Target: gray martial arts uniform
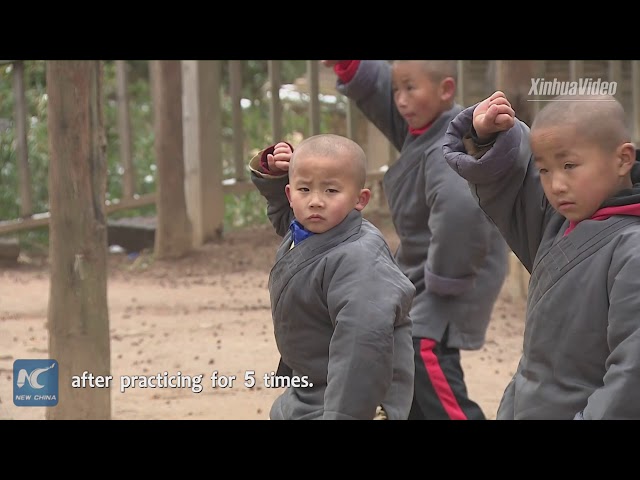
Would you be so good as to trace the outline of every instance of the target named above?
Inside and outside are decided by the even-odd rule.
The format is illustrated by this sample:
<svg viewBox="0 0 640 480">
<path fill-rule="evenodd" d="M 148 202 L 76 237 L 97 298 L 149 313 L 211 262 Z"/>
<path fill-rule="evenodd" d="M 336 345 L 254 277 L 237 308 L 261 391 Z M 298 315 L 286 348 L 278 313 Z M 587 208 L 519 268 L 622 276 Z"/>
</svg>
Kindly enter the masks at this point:
<svg viewBox="0 0 640 480">
<path fill-rule="evenodd" d="M 531 274 L 526 313 L 523 353 L 514 376 L 505 391 L 498 412 L 497 419 L 640 419 L 640 218 L 633 215 L 614 215 L 602 220 L 583 220 L 566 236 L 570 222 L 553 209 L 545 197 L 529 146 L 529 128 L 521 121 L 507 131 L 499 134 L 494 144 L 479 160 L 467 154 L 462 138 L 471 131 L 474 106 L 464 110 L 450 125 L 443 150 L 450 166 L 469 182 L 478 202 L 499 228 L 511 248 Z M 632 171 L 633 187 L 604 202 L 603 207 L 640 204 L 640 165 L 637 161 Z"/>
<path fill-rule="evenodd" d="M 292 248 L 292 238 L 289 226 L 294 216 L 284 192 L 289 177 L 261 178 L 256 161 L 260 154 L 252 162 L 252 180 L 268 203 L 268 217 L 283 241 L 276 255 L 276 261 L 268 279 L 276 343 L 284 363 L 290 367 L 294 377 L 306 376 L 314 387 L 288 388 L 275 400 L 270 413 L 271 419 L 373 419 L 377 406 L 382 405 L 389 420 L 408 418 L 413 392 L 414 365 L 409 312 L 415 289 L 398 268 L 382 234 L 355 209 L 338 225 L 325 233 L 312 235 Z"/>
<path fill-rule="evenodd" d="M 441 115 L 427 131 L 420 135 L 410 135 L 407 123 L 395 107 L 391 85 L 391 67 L 386 61 L 363 60 L 352 80 L 346 84 L 338 80 L 337 87 L 339 92 L 355 100 L 358 107 L 380 130 L 401 154 L 384 176 L 383 185 L 400 243 L 396 256 L 397 263 L 416 287 L 416 295 L 411 312 L 414 336 L 433 339 L 439 342 L 448 326 L 447 346 L 459 349 L 477 350 L 483 346 L 493 307 L 505 278 L 507 270 L 508 250 L 499 233 L 479 208 L 470 194 L 467 183 L 448 168 L 442 153 L 442 141 L 448 124 L 461 109 L 459 105 Z"/>
</svg>

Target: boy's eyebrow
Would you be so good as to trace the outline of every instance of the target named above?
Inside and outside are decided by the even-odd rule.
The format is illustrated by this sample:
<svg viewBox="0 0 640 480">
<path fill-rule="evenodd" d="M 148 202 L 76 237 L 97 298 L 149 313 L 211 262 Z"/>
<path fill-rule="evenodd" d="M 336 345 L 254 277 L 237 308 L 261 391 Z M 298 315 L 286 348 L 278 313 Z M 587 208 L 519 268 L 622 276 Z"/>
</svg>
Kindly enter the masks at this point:
<svg viewBox="0 0 640 480">
<path fill-rule="evenodd" d="M 554 153 L 552 157 L 554 159 L 563 159 L 567 157 L 571 157 L 576 155 L 575 154 L 569 150 L 564 149 Z M 544 161 L 544 159 L 549 157 L 543 157 L 535 156 L 534 154 L 534 163 Z"/>
<path fill-rule="evenodd" d="M 342 185 L 344 182 L 337 178 L 327 178 L 319 181 L 320 185 Z M 301 183 L 308 183 L 313 182 L 313 177 L 302 177 L 298 176 L 296 179 L 296 182 Z"/>
<path fill-rule="evenodd" d="M 543 160 L 537 161 L 539 160 L 535 160 L 534 163 L 535 168 L 538 169 L 547 168 L 548 166 L 547 162 L 546 162 Z"/>
<path fill-rule="evenodd" d="M 327 178 L 329 179 L 325 179 L 320 182 L 322 185 L 333 184 L 341 184 L 342 182 L 341 180 L 332 178 Z"/>
<path fill-rule="evenodd" d="M 565 149 L 558 152 L 553 156 L 556 158 L 564 158 L 568 156 L 572 156 L 573 155 L 571 151 Z"/>
</svg>

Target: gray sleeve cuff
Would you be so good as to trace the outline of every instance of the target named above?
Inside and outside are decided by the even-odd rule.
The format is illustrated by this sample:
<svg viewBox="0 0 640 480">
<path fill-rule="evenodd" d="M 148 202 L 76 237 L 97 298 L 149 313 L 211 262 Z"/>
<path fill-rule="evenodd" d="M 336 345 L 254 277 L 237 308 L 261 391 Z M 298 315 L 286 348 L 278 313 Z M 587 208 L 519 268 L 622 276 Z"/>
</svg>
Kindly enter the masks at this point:
<svg viewBox="0 0 640 480">
<path fill-rule="evenodd" d="M 512 167 L 513 159 L 517 157 L 524 132 L 522 125 L 518 124 L 506 131 L 498 134 L 490 149 L 479 160 L 467 151 L 463 141 L 465 137 L 470 133 L 472 128 L 474 105 L 465 109 L 456 116 L 450 124 L 446 132 L 443 150 L 447 163 L 460 175 L 472 184 L 481 184 L 493 181 Z"/>
</svg>

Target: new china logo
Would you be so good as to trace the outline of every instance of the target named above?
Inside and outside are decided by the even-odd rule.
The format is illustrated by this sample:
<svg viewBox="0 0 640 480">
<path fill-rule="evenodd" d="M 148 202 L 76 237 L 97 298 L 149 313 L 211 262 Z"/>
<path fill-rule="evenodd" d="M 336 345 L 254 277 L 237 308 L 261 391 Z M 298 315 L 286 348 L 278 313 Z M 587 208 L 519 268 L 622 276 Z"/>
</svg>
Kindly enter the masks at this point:
<svg viewBox="0 0 640 480">
<path fill-rule="evenodd" d="M 13 372 L 13 398 L 15 406 L 55 406 L 58 402 L 58 364 L 56 360 L 48 359 L 19 359 L 14 361 Z"/>
</svg>

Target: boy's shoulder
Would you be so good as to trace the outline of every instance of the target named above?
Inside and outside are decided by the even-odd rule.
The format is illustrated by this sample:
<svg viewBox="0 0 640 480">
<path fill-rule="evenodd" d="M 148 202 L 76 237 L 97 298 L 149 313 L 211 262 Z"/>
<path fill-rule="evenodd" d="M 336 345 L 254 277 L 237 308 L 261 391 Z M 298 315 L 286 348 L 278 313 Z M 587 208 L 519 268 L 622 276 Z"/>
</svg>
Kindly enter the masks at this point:
<svg viewBox="0 0 640 480">
<path fill-rule="evenodd" d="M 413 285 L 401 270 L 396 261 L 389 245 L 382 232 L 371 222 L 363 218 L 358 232 L 328 251 L 325 256 L 325 271 L 330 272 L 338 271 L 347 272 L 351 275 L 357 275 L 360 281 L 365 283 L 374 282 L 385 282 L 392 278 L 395 278 L 394 284 L 402 287 L 405 292 L 409 293 L 414 289 Z"/>
<path fill-rule="evenodd" d="M 366 241 L 371 242 L 377 244 L 382 244 L 387 245 L 386 240 L 381 230 L 374 224 L 370 221 L 363 217 L 361 228 L 362 236 Z"/>
<path fill-rule="evenodd" d="M 334 247 L 342 249 L 354 249 L 358 248 L 363 244 L 376 244 L 374 245 L 386 244 L 386 240 L 382 232 L 370 221 L 364 218 L 362 218 L 357 232 L 351 234 Z"/>
<path fill-rule="evenodd" d="M 619 248 L 630 248 L 630 253 L 635 256 L 640 256 L 640 248 L 636 248 L 636 245 L 640 245 L 640 217 L 634 217 L 635 221 L 630 221 L 626 227 L 616 232 L 615 236 L 617 240 L 616 246 Z"/>
<path fill-rule="evenodd" d="M 363 263 L 375 263 L 376 257 L 380 256 L 393 257 L 389 245 L 382 232 L 372 223 L 368 220 L 363 218 L 358 234 L 341 243 L 337 248 L 340 253 L 347 256 L 351 260 Z"/>
<path fill-rule="evenodd" d="M 333 228 L 331 232 L 326 232 L 326 246 L 322 248 L 322 256 L 332 262 L 341 262 L 346 260 L 350 263 L 357 262 L 368 264 L 375 263 L 375 256 L 387 256 L 392 257 L 387 241 L 381 231 L 370 221 L 363 217 L 361 212 L 354 209 L 343 222 Z M 287 243 L 286 238 L 282 242 Z"/>
</svg>

